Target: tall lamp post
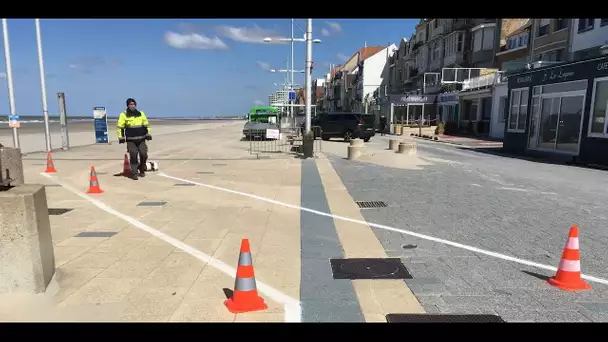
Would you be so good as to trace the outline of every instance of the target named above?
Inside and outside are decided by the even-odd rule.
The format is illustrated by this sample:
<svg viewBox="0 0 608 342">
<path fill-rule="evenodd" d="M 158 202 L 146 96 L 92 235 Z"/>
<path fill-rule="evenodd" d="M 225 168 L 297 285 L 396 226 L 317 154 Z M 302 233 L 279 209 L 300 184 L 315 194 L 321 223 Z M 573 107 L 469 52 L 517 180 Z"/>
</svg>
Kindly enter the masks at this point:
<svg viewBox="0 0 608 342">
<path fill-rule="evenodd" d="M 36 34 L 37 42 L 38 57 L 40 73 L 40 78 L 42 95 L 43 113 L 45 127 L 46 147 L 46 152 L 51 152 L 52 148 L 51 143 L 51 137 L 49 124 L 48 109 L 45 80 L 44 62 L 43 59 L 41 38 L 40 27 L 40 23 L 39 19 L 35 19 Z"/>
<path fill-rule="evenodd" d="M 293 91 L 294 76 L 294 72 L 300 72 L 294 70 L 294 42 L 304 42 L 308 43 L 307 40 L 307 35 L 305 34 L 303 38 L 295 38 L 293 33 L 294 31 L 294 27 L 295 23 L 294 19 L 291 19 L 291 38 L 273 38 L 267 37 L 262 40 L 267 43 L 280 42 L 291 42 L 291 65 L 290 70 L 283 71 L 291 73 L 291 82 L 290 91 Z M 310 43 L 322 43 L 321 39 L 312 39 L 312 35 L 310 35 L 310 39 L 311 39 Z M 309 27 L 311 28 L 312 22 L 311 24 L 312 19 L 308 19 L 307 26 L 307 32 Z M 306 92 L 308 93 L 311 91 L 309 90 Z M 312 85 L 307 85 L 308 87 Z M 280 72 L 283 72 L 282 69 Z"/>
<path fill-rule="evenodd" d="M 16 115 L 16 111 L 15 104 L 11 62 L 10 47 L 8 34 L 8 30 L 7 19 L 2 19 L 3 36 L 5 57 L 7 82 L 8 84 L 9 99 L 10 115 L 12 116 Z M 20 148 L 19 138 L 19 134 L 18 129 L 15 125 L 12 129 L 13 143 L 15 148 Z"/>
</svg>

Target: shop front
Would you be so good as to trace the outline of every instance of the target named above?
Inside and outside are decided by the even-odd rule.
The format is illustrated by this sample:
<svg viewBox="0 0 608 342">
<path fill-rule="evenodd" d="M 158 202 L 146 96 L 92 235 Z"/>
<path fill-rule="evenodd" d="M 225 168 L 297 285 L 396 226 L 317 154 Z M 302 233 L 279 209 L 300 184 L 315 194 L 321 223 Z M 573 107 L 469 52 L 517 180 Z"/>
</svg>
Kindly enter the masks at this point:
<svg viewBox="0 0 608 342">
<path fill-rule="evenodd" d="M 390 95 L 390 110 L 389 119 L 391 124 L 418 125 L 418 120 L 422 119 L 422 124 L 428 126 L 435 124 L 436 108 L 436 95 Z"/>
<path fill-rule="evenodd" d="M 497 84 L 493 87 L 492 94 L 492 110 L 490 126 L 490 132 L 489 137 L 497 139 L 503 139 L 505 132 L 505 126 L 507 118 L 508 108 L 508 104 L 507 100 L 508 96 L 508 85 L 506 82 Z"/>
<path fill-rule="evenodd" d="M 458 92 L 451 92 L 447 93 L 443 93 L 438 95 L 437 102 L 437 120 L 445 123 L 449 122 L 453 122 L 457 123 L 459 120 L 459 97 Z"/>
<path fill-rule="evenodd" d="M 508 79 L 509 103 L 509 112 L 505 130 L 504 147 L 506 151 L 523 154 L 557 155 L 570 159 L 575 159 L 582 163 L 608 165 L 608 113 L 607 109 L 608 97 L 608 56 L 558 65 L 510 75 Z"/>
<path fill-rule="evenodd" d="M 489 135 L 490 124 L 490 120 L 492 112 L 492 87 L 478 90 L 460 92 L 459 96 L 460 102 L 460 107 L 462 108 L 459 122 L 460 130 L 473 131 L 469 133 L 473 133 L 481 135 Z"/>
</svg>

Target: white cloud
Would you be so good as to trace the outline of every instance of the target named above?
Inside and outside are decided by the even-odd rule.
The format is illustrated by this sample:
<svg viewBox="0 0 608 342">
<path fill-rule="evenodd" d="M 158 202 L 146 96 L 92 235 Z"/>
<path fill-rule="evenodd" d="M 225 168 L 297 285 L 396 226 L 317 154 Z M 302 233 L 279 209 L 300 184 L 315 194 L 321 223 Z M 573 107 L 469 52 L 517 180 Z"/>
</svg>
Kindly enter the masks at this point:
<svg viewBox="0 0 608 342">
<path fill-rule="evenodd" d="M 340 53 L 338 53 L 337 56 L 337 58 L 344 62 L 345 62 L 351 57 L 344 55 L 346 54 Z"/>
<path fill-rule="evenodd" d="M 329 26 L 329 27 L 333 32 L 338 33 L 342 32 L 342 28 L 340 24 L 336 22 L 328 21 L 326 21 L 327 26 Z"/>
<path fill-rule="evenodd" d="M 4 72 L 0 72 L 0 78 L 6 78 L 7 76 L 8 75 Z"/>
<path fill-rule="evenodd" d="M 254 24 L 252 28 L 244 27 L 221 26 L 216 29 L 222 35 L 232 40 L 245 43 L 264 44 L 264 38 L 268 37 L 273 39 L 282 38 L 276 30 L 262 28 Z M 272 41 L 271 43 L 277 44 L 286 43 L 284 42 L 276 41 Z"/>
<path fill-rule="evenodd" d="M 269 64 L 265 62 L 260 61 L 256 61 L 257 64 L 262 70 L 269 71 L 271 70 L 271 68 Z"/>
<path fill-rule="evenodd" d="M 265 105 L 265 102 L 260 100 L 256 100 L 252 103 L 254 103 L 254 105 L 260 106 Z"/>
<path fill-rule="evenodd" d="M 174 48 L 179 49 L 215 50 L 224 50 L 229 48 L 219 37 L 209 37 L 196 33 L 180 34 L 169 30 L 165 35 L 164 39 L 166 44 Z"/>
<path fill-rule="evenodd" d="M 321 35 L 326 37 L 331 35 L 330 34 L 330 33 L 328 29 L 326 28 L 322 28 L 321 31 Z"/>
</svg>

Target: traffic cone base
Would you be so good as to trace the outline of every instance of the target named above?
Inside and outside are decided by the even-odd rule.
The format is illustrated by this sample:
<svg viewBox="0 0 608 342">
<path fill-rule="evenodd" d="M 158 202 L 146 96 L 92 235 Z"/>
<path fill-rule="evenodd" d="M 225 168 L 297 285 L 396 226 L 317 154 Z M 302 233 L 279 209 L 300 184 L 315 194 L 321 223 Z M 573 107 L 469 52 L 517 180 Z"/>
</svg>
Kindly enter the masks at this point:
<svg viewBox="0 0 608 342">
<path fill-rule="evenodd" d="M 581 276 L 580 253 L 578 227 L 574 224 L 570 229 L 567 242 L 564 248 L 558 269 L 555 275 L 547 280 L 549 284 L 564 290 L 570 291 L 585 290 L 591 289 L 591 286 L 582 279 Z"/>
<path fill-rule="evenodd" d="M 556 279 L 556 277 L 551 277 L 546 281 L 550 284 L 564 290 L 570 291 L 587 290 L 591 289 L 591 286 L 586 282 L 582 279 L 572 282 L 563 282 Z"/>
<path fill-rule="evenodd" d="M 236 314 L 257 311 L 264 310 L 268 308 L 263 298 L 257 296 L 254 298 L 248 299 L 245 301 L 240 301 L 238 302 L 234 300 L 233 301 L 234 297 L 226 300 L 224 303 L 230 312 Z"/>
<path fill-rule="evenodd" d="M 248 239 L 243 239 L 241 244 L 234 290 L 232 298 L 225 300 L 224 303 L 230 312 L 236 314 L 264 310 L 268 308 L 263 298 L 258 295 L 254 272 L 250 248 Z"/>
</svg>

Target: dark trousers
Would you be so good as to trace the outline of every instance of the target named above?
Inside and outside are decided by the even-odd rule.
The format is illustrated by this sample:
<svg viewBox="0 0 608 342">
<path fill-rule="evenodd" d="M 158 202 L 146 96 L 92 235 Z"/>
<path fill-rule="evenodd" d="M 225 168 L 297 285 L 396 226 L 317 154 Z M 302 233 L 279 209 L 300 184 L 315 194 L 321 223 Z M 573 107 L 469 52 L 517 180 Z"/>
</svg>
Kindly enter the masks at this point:
<svg viewBox="0 0 608 342">
<path fill-rule="evenodd" d="M 130 158 L 130 162 L 131 170 L 135 173 L 138 169 L 140 173 L 141 172 L 145 172 L 146 168 L 145 164 L 148 158 L 148 148 L 145 140 L 140 140 L 136 141 L 127 141 L 127 150 L 129 154 Z M 139 157 L 139 164 L 138 161 L 138 155 Z"/>
</svg>

